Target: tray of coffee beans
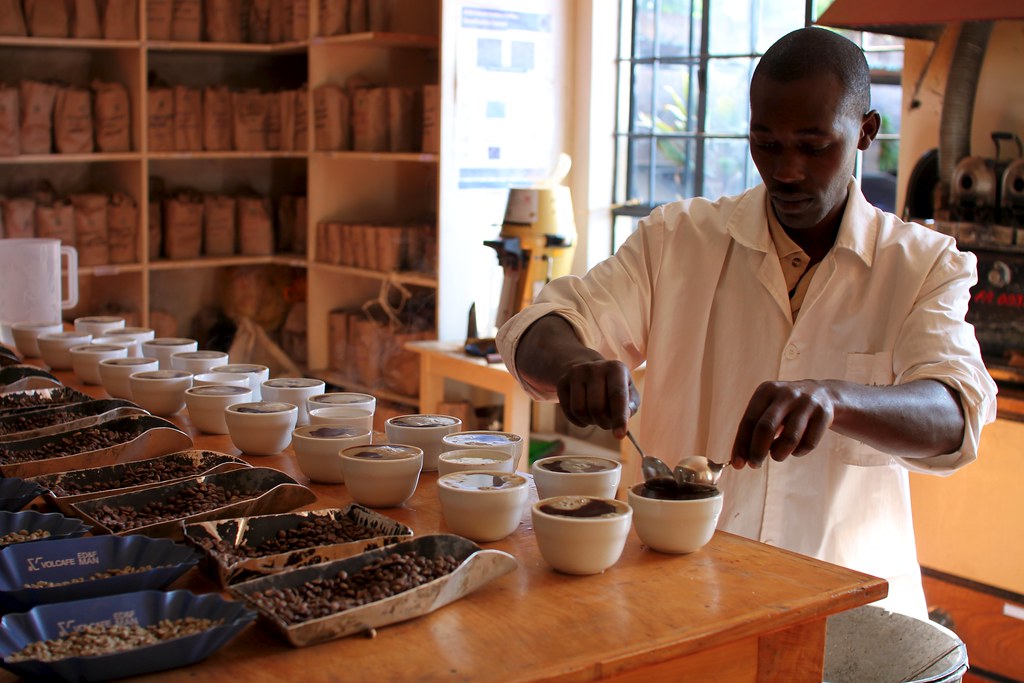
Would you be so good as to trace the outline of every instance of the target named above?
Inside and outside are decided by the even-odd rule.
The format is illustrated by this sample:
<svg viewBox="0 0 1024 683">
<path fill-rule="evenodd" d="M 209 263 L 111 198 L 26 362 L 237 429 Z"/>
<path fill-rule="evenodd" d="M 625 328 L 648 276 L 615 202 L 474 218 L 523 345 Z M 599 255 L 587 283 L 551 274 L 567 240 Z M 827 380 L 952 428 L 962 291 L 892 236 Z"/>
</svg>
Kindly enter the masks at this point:
<svg viewBox="0 0 1024 683">
<path fill-rule="evenodd" d="M 7 391 L 20 389 L 53 387 L 61 385 L 60 381 L 49 372 L 33 365 L 13 364 L 0 368 L 0 391 Z M 28 386 L 32 383 L 36 386 Z M 33 382 L 25 380 L 35 380 Z"/>
<path fill-rule="evenodd" d="M 120 417 L 100 424 L 33 438 L 0 443 L 0 475 L 7 476 L 31 477 L 58 472 L 104 466 L 148 458 L 186 449 L 192 447 L 192 439 L 172 422 L 152 415 L 145 414 Z"/>
<path fill-rule="evenodd" d="M 198 595 L 186 590 L 168 591 L 147 590 L 37 606 L 28 611 L 4 616 L 0 630 L 0 666 L 27 680 L 55 679 L 92 682 L 140 675 L 189 665 L 207 658 L 235 637 L 257 617 L 256 613 L 239 602 L 227 600 L 215 593 Z"/>
<path fill-rule="evenodd" d="M 38 605 L 141 590 L 165 588 L 199 562 L 201 555 L 191 547 L 170 540 L 135 535 L 131 536 L 87 536 L 55 540 L 47 543 L 11 545 L 0 551 L 0 608 L 5 612 L 26 610 Z"/>
<path fill-rule="evenodd" d="M 6 346 L 0 343 L 0 367 L 4 367 L 11 364 L 20 364 L 21 362 L 18 355 L 13 350 Z"/>
<path fill-rule="evenodd" d="M 343 558 L 409 539 L 413 534 L 412 528 L 355 503 L 346 507 L 186 524 L 184 530 L 185 540 L 203 551 L 207 556 L 206 568 L 209 574 L 225 588 L 232 583 L 282 571 Z"/>
<path fill-rule="evenodd" d="M 229 587 L 229 593 L 252 606 L 294 646 L 301 647 L 367 631 L 428 614 L 478 589 L 487 583 L 514 570 L 518 563 L 512 555 L 495 549 L 483 549 L 463 537 L 447 534 L 424 536 L 347 558 L 237 583 Z"/>
<path fill-rule="evenodd" d="M 42 541 L 50 541 L 63 538 L 78 537 L 90 531 L 90 526 L 77 519 L 71 518 L 59 513 L 43 513 L 33 510 L 25 510 L 17 512 L 0 511 L 0 549 L 15 544 Z"/>
<path fill-rule="evenodd" d="M 46 493 L 45 489 L 36 482 L 25 480 L 15 477 L 0 478 L 0 510 L 14 512 L 22 510 L 37 497 Z"/>
<path fill-rule="evenodd" d="M 0 395 L 0 417 L 9 416 L 21 412 L 56 406 L 63 406 L 86 401 L 93 400 L 90 396 L 66 386 L 52 387 L 31 389 L 18 391 L 14 390 L 3 391 Z"/>
<path fill-rule="evenodd" d="M 147 412 L 130 401 L 122 399 L 96 399 L 65 406 L 41 408 L 0 417 L 0 442 L 21 440 L 89 426 L 118 417 L 135 414 L 147 414 Z"/>
<path fill-rule="evenodd" d="M 308 488 L 299 484 L 287 474 L 271 468 L 249 467 L 149 487 L 133 492 L 105 496 L 70 504 L 73 514 L 95 525 L 95 531 L 116 534 L 142 534 L 155 537 L 167 537 L 183 540 L 183 523 L 285 512 L 309 505 L 316 500 L 316 495 Z"/>
<path fill-rule="evenodd" d="M 98 497 L 129 492 L 152 486 L 251 466 L 246 461 L 236 456 L 207 450 L 190 449 L 151 458 L 101 467 L 69 471 L 32 477 L 27 480 L 40 486 L 46 490 L 46 495 L 64 514 L 74 514 L 71 505 L 76 502 Z"/>
</svg>

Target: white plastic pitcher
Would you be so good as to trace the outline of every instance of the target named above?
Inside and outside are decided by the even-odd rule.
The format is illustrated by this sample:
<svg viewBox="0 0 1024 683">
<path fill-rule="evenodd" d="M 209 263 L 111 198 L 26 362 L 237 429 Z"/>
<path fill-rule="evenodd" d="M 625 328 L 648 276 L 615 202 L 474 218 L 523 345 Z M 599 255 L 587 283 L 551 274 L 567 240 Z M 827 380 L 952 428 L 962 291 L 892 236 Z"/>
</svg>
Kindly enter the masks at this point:
<svg viewBox="0 0 1024 683">
<path fill-rule="evenodd" d="M 72 246 L 61 246 L 58 239 L 11 238 L 0 240 L 0 339 L 4 343 L 14 345 L 11 324 L 19 322 L 48 322 L 61 320 L 61 310 L 75 307 L 78 302 L 77 250 Z M 67 299 L 61 299 L 61 255 L 67 256 Z"/>
</svg>

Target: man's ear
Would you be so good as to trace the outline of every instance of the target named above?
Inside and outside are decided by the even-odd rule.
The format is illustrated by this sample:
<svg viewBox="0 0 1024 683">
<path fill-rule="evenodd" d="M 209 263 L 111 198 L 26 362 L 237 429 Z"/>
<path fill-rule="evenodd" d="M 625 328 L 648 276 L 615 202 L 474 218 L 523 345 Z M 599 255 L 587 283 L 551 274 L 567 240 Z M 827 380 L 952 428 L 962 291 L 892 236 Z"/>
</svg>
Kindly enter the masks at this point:
<svg viewBox="0 0 1024 683">
<path fill-rule="evenodd" d="M 880 116 L 877 110 L 871 110 L 863 116 L 858 143 L 858 149 L 862 151 L 868 149 L 880 130 L 881 122 Z"/>
</svg>

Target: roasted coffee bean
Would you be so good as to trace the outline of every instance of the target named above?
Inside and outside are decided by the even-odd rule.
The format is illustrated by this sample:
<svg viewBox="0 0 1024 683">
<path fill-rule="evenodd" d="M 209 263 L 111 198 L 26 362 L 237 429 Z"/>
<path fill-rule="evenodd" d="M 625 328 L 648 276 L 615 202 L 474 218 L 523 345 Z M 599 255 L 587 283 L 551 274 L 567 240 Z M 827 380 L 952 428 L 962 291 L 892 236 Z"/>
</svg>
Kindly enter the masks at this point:
<svg viewBox="0 0 1024 683">
<path fill-rule="evenodd" d="M 0 545 L 5 545 L 41 539 L 51 536 L 51 531 L 43 529 L 38 529 L 31 532 L 23 529 L 8 533 L 4 535 L 0 536 Z"/>
<path fill-rule="evenodd" d="M 265 611 L 272 613 L 287 624 L 295 624 L 331 615 L 409 590 L 451 573 L 458 567 L 458 562 L 452 555 L 442 555 L 433 559 L 414 552 L 403 554 L 393 553 L 382 559 L 367 565 L 353 575 L 341 570 L 335 577 L 318 578 L 290 588 L 273 588 L 249 594 L 248 599 Z"/>
<path fill-rule="evenodd" d="M 202 619 L 194 617 L 185 617 L 180 619 L 164 620 L 150 626 L 97 624 L 84 626 L 64 637 L 31 643 L 21 650 L 6 656 L 5 662 L 35 661 L 49 662 L 72 657 L 84 657 L 104 655 L 184 637 L 209 630 L 221 624 L 223 620 Z"/>
<path fill-rule="evenodd" d="M 201 459 L 161 459 L 151 462 L 127 463 L 120 472 L 115 481 L 87 481 L 83 479 L 75 480 L 67 478 L 49 485 L 50 490 L 58 496 L 68 496 L 152 483 L 156 483 L 195 476 L 211 468 L 211 464 Z"/>
<path fill-rule="evenodd" d="M 237 545 L 223 539 L 202 538 L 198 542 L 205 548 L 224 555 L 239 558 L 252 558 L 306 548 L 327 545 L 352 542 L 381 536 L 380 530 L 347 517 L 334 518 L 317 514 L 300 521 L 295 528 L 279 530 L 275 535 L 255 545 L 244 542 Z"/>
<path fill-rule="evenodd" d="M 37 448 L 29 450 L 18 450 L 0 447 L 0 463 L 14 463 L 32 461 L 81 453 L 107 448 L 129 441 L 140 433 L 137 427 L 117 429 L 99 425 L 67 433 L 61 438 L 50 441 Z"/>
<path fill-rule="evenodd" d="M 119 568 L 112 568 L 107 570 L 94 573 L 87 577 L 77 577 L 68 581 L 56 582 L 43 580 L 36 582 L 23 585 L 23 589 L 34 589 L 49 588 L 83 583 L 90 581 L 131 574 L 147 572 L 155 568 L 151 565 L 144 565 L 142 566 L 127 566 Z"/>
<path fill-rule="evenodd" d="M 79 402 L 86 398 L 81 393 L 67 387 L 59 387 L 49 392 L 49 396 L 35 392 L 14 392 L 0 396 L 0 414 L 6 411 L 36 407 L 50 407 Z"/>
<path fill-rule="evenodd" d="M 182 518 L 221 507 L 258 496 L 261 492 L 254 491 L 232 490 L 206 482 L 197 482 L 194 486 L 185 488 L 168 498 L 151 502 L 139 509 L 126 505 L 116 506 L 104 505 L 97 508 L 94 515 L 99 522 L 111 530 L 116 531 L 136 528 L 170 520 Z"/>
</svg>

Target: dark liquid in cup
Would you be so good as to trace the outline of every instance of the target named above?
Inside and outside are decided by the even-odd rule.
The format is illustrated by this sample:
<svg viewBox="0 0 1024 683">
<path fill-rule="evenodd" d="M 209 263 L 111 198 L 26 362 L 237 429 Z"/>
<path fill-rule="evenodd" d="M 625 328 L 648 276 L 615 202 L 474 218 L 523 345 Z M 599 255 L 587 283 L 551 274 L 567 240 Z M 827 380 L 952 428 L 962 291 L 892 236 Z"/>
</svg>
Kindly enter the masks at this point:
<svg viewBox="0 0 1024 683">
<path fill-rule="evenodd" d="M 653 487 L 642 483 L 633 489 L 636 494 L 642 497 L 660 500 L 694 500 L 714 497 L 719 491 L 718 487 L 702 484 L 689 483 L 667 487 Z"/>
<path fill-rule="evenodd" d="M 547 504 L 540 506 L 539 510 L 547 514 L 571 517 L 586 518 L 607 516 L 619 513 L 619 510 L 615 505 L 601 500 L 590 499 L 582 505 L 574 508 L 569 508 Z"/>
<path fill-rule="evenodd" d="M 569 458 L 550 461 L 540 465 L 545 469 L 553 472 L 566 473 L 591 473 L 605 471 L 611 469 L 608 465 L 595 461 L 578 458 Z"/>
<path fill-rule="evenodd" d="M 307 433 L 311 436 L 321 438 L 332 438 L 346 436 L 354 436 L 359 431 L 353 428 L 337 427 L 320 427 Z"/>
</svg>

